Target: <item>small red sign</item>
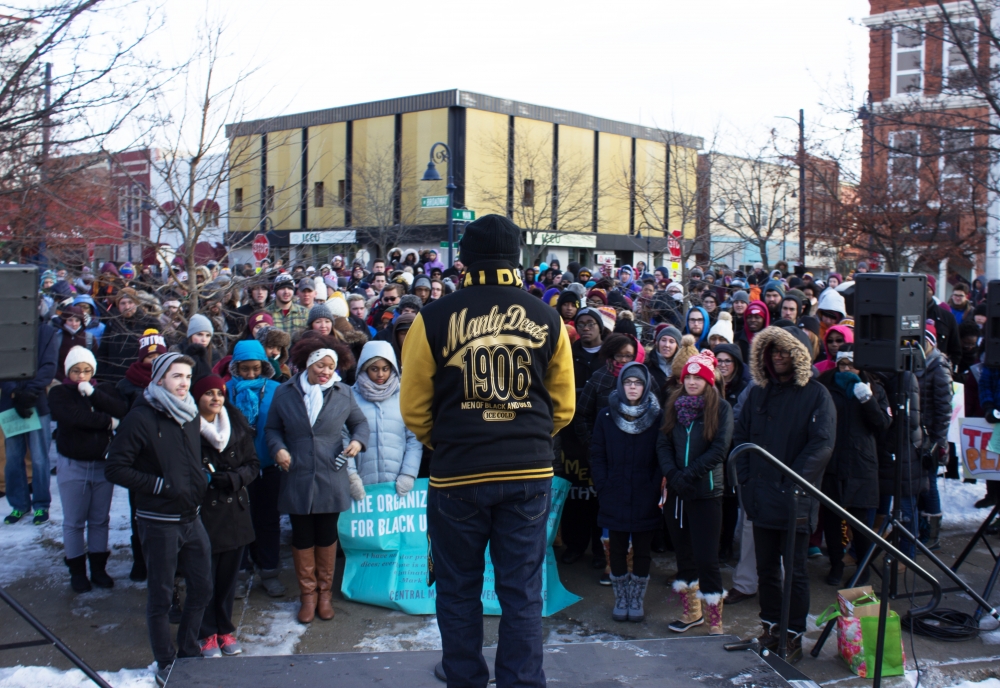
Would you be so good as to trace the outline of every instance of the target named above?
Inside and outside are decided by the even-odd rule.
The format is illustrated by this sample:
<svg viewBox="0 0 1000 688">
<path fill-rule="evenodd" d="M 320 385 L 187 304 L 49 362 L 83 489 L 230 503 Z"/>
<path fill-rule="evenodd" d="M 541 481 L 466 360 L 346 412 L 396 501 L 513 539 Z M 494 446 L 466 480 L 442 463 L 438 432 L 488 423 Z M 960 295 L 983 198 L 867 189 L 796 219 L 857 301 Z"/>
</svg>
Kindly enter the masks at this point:
<svg viewBox="0 0 1000 688">
<path fill-rule="evenodd" d="M 265 260 L 269 255 L 270 248 L 269 241 L 266 236 L 262 234 L 258 234 L 255 238 L 252 244 L 252 249 L 255 260 L 259 262 Z"/>
</svg>

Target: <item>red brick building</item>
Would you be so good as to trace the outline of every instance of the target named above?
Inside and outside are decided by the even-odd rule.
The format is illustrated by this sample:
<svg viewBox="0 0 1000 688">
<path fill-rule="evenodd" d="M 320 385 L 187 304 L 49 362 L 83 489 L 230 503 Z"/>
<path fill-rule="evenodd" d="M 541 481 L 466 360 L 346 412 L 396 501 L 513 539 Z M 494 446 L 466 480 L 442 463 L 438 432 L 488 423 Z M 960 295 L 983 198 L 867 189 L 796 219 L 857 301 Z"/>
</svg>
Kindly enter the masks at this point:
<svg viewBox="0 0 1000 688">
<path fill-rule="evenodd" d="M 852 242 L 858 245 L 868 239 L 874 252 L 886 257 L 890 269 L 920 269 L 937 273 L 941 261 L 947 259 L 950 272 L 967 278 L 981 270 L 986 218 L 986 150 L 989 115 L 973 69 L 985 69 L 989 64 L 988 24 L 982 22 L 972 1 L 938 3 L 934 0 L 870 0 L 871 14 L 862 21 L 870 30 L 869 67 L 869 101 L 859 114 L 865 125 L 862 173 L 854 230 L 863 234 Z"/>
</svg>

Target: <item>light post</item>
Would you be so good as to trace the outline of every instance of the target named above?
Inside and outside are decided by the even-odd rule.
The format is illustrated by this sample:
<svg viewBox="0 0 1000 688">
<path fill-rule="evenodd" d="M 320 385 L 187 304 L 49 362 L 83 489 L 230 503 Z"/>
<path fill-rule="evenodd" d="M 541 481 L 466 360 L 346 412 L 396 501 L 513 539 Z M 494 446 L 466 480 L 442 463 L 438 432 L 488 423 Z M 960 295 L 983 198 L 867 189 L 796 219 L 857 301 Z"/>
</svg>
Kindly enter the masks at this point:
<svg viewBox="0 0 1000 688">
<path fill-rule="evenodd" d="M 429 163 L 421 181 L 441 181 L 441 176 L 436 167 L 435 160 L 439 163 L 448 163 L 448 171 L 446 188 L 448 197 L 447 214 L 448 268 L 454 264 L 454 227 L 453 222 L 454 192 L 457 188 L 454 183 L 451 162 L 451 152 L 448 144 L 437 142 L 430 148 Z"/>
<path fill-rule="evenodd" d="M 799 261 L 804 271 L 806 265 L 806 252 L 805 229 L 806 225 L 805 164 L 805 137 L 804 110 L 800 108 L 798 122 L 799 134 L 797 160 L 799 172 Z M 776 117 L 795 121 L 792 117 L 778 116 Z"/>
</svg>

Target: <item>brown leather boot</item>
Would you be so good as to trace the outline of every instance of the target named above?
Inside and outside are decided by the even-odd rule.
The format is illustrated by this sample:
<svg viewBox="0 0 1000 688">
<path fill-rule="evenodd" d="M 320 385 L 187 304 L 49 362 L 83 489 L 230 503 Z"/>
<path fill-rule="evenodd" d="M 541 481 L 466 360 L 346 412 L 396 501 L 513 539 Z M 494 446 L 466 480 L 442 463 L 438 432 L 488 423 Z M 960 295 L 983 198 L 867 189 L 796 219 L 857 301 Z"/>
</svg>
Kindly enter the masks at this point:
<svg viewBox="0 0 1000 688">
<path fill-rule="evenodd" d="M 336 563 L 337 541 L 333 545 L 326 547 L 315 547 L 316 576 L 318 595 L 317 615 L 323 620 L 332 620 L 335 614 L 332 604 L 332 588 Z"/>
<path fill-rule="evenodd" d="M 317 594 L 316 561 L 315 548 L 300 550 L 293 547 L 292 549 L 294 566 L 300 591 L 300 609 L 298 615 L 299 623 L 308 624 L 314 619 L 317 606 Z"/>
</svg>

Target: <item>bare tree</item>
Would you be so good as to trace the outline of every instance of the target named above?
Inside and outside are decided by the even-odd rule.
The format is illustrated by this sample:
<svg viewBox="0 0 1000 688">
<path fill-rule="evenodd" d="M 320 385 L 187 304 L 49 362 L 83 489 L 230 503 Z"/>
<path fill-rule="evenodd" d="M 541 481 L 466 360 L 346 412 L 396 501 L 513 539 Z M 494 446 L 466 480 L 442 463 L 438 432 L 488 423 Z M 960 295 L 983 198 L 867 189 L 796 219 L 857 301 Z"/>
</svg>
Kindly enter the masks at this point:
<svg viewBox="0 0 1000 688">
<path fill-rule="evenodd" d="M 508 157 L 513 153 L 507 190 L 502 191 L 483 182 L 475 172 L 469 175 L 470 185 L 486 207 L 485 211 L 508 216 L 525 231 L 524 243 L 531 253 L 529 262 L 541 259 L 558 238 L 555 232 L 568 233 L 591 232 L 594 199 L 605 195 L 606 185 L 600 185 L 595 189 L 592 162 L 580 160 L 562 160 L 553 155 L 553 139 L 550 135 L 515 137 L 511 147 L 507 137 L 497 137 L 486 141 L 483 164 L 491 168 L 508 169 Z"/>
<path fill-rule="evenodd" d="M 141 59 L 139 47 L 156 27 L 151 8 L 144 21 L 135 22 L 136 2 L 105 0 L 55 0 L 44 5 L 24 7 L 0 3 L 0 225 L 9 259 L 22 260 L 38 253 L 62 261 L 75 252 L 99 235 L 112 236 L 116 229 L 107 221 L 110 210 L 100 172 L 100 152 L 106 149 L 109 139 L 122 131 L 126 121 L 134 128 L 135 111 L 170 75 L 159 64 Z M 95 28 L 96 20 L 127 9 L 130 21 L 127 27 L 102 32 Z"/>
</svg>

